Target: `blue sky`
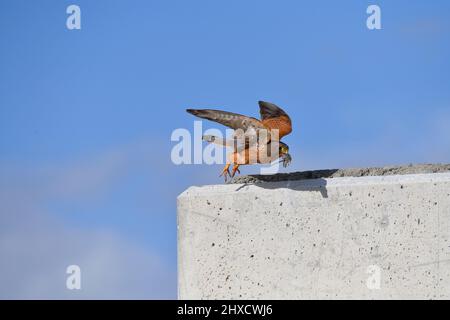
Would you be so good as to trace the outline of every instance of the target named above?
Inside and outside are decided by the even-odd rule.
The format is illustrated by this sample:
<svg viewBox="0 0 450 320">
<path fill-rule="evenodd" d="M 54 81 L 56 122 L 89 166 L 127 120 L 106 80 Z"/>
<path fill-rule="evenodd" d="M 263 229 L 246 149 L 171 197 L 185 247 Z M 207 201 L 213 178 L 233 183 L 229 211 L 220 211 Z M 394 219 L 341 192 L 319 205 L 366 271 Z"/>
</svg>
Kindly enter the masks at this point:
<svg viewBox="0 0 450 320">
<path fill-rule="evenodd" d="M 0 0 L 0 298 L 176 298 L 176 196 L 191 185 L 222 183 L 219 166 L 193 165 L 175 166 L 170 161 L 171 133 L 176 128 L 193 129 L 193 118 L 183 109 L 213 107 L 257 116 L 257 100 L 271 101 L 281 106 L 291 115 L 295 130 L 286 139 L 294 159 L 287 171 L 429 162 L 450 162 L 450 1 L 330 1 L 148 1 L 100 0 L 48 1 Z M 72 263 L 80 265 L 82 272 L 82 291 L 70 291 L 65 288 L 65 268 Z M 366 27 L 366 9 L 369 4 L 379 4 L 382 14 L 382 30 L 369 31 Z M 66 9 L 72 3 L 81 7 L 81 30 L 68 30 Z M 258 167 L 242 169 L 243 174 L 258 172 Z M 218 126 L 204 122 L 204 129 Z"/>
</svg>

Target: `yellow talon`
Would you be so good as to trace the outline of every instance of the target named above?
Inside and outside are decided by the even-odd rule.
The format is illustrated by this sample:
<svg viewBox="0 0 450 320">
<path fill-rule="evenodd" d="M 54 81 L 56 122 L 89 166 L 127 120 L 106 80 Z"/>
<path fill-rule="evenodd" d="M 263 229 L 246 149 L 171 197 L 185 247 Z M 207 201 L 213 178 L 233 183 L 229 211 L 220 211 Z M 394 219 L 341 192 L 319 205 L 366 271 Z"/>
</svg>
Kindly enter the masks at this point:
<svg viewBox="0 0 450 320">
<path fill-rule="evenodd" d="M 232 177 L 234 177 L 236 172 L 236 171 L 240 174 L 239 165 L 237 164 L 235 164 L 232 170 L 231 178 Z"/>
<path fill-rule="evenodd" d="M 231 164 L 229 163 L 227 163 L 219 177 L 223 175 L 226 183 L 227 179 L 228 176 L 232 177 L 231 176 L 229 169 L 229 168 Z"/>
</svg>

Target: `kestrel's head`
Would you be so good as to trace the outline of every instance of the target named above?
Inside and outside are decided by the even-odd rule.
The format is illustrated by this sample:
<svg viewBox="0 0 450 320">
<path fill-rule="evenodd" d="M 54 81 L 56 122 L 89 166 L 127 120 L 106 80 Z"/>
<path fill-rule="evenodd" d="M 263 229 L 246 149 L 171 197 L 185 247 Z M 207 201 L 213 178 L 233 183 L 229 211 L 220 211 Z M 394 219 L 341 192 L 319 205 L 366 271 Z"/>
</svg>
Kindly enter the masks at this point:
<svg viewBox="0 0 450 320">
<path fill-rule="evenodd" d="M 280 141 L 279 144 L 279 152 L 280 156 L 285 155 L 283 154 L 288 154 L 289 150 L 289 149 L 288 145 Z"/>
</svg>

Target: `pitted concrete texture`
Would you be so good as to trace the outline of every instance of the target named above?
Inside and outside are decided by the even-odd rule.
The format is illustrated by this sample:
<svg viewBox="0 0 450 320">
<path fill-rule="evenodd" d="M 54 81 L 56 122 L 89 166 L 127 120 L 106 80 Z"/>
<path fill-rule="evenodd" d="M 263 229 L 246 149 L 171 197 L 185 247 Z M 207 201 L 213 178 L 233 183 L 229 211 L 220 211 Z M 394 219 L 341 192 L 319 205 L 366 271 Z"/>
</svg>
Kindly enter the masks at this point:
<svg viewBox="0 0 450 320">
<path fill-rule="evenodd" d="M 450 299 L 450 173 L 430 173 L 398 175 L 350 177 L 269 182 L 258 184 L 233 184 L 191 187 L 178 197 L 178 222 L 179 298 L 184 299 L 413 299 Z"/>
</svg>

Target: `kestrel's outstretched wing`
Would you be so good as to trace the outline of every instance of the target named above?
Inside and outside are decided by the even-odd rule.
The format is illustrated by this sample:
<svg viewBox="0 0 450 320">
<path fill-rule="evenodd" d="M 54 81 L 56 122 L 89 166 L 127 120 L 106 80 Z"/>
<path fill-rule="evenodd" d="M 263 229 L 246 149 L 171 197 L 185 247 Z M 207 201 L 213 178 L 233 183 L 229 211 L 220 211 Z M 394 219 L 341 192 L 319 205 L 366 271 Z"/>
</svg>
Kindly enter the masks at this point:
<svg viewBox="0 0 450 320">
<path fill-rule="evenodd" d="M 292 130 L 292 125 L 291 120 L 287 113 L 275 104 L 263 101 L 258 102 L 260 109 L 261 121 L 264 126 L 269 129 L 279 129 L 279 140 L 284 136 L 289 134 Z"/>
<path fill-rule="evenodd" d="M 246 144 L 267 143 L 270 141 L 270 130 L 259 120 L 255 118 L 246 116 L 239 114 L 225 111 L 208 109 L 187 109 L 186 111 L 198 117 L 216 122 L 217 122 L 235 130 L 233 137 L 238 139 L 247 140 Z M 260 130 L 263 130 L 263 135 L 260 134 Z"/>
<path fill-rule="evenodd" d="M 220 123 L 235 130 L 240 129 L 246 131 L 249 129 L 255 129 L 256 132 L 260 129 L 279 129 L 279 138 L 280 138 L 290 133 L 292 129 L 291 119 L 284 110 L 272 103 L 263 101 L 259 101 L 261 120 L 235 113 L 220 110 L 204 109 L 187 109 L 186 111 L 198 117 Z"/>
<path fill-rule="evenodd" d="M 217 122 L 235 130 L 240 129 L 246 131 L 249 129 L 256 129 L 254 130 L 263 129 L 267 129 L 260 120 L 252 117 L 245 116 L 243 115 L 225 111 L 208 109 L 187 109 L 186 111 L 198 117 L 216 122 Z"/>
</svg>

